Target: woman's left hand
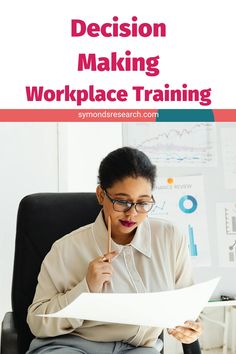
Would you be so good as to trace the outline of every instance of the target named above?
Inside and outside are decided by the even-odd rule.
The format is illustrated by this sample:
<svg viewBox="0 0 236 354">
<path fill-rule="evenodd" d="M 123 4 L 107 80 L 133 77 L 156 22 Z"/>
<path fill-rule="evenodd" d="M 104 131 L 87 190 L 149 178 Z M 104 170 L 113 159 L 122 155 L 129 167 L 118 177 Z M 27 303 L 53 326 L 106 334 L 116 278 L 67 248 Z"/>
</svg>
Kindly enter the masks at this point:
<svg viewBox="0 0 236 354">
<path fill-rule="evenodd" d="M 184 324 L 184 326 L 176 326 L 175 328 L 167 330 L 169 334 L 170 334 L 182 343 L 187 344 L 191 343 L 197 340 L 201 334 L 202 332 L 202 326 L 200 322 L 196 321 L 186 321 Z"/>
</svg>

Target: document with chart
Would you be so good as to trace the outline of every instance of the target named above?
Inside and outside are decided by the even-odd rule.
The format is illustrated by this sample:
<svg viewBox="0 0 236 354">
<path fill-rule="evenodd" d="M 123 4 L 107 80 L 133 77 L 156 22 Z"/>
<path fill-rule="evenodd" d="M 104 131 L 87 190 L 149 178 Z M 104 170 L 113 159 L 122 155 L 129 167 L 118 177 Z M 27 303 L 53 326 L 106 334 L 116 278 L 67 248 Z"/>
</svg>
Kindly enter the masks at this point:
<svg viewBox="0 0 236 354">
<path fill-rule="evenodd" d="M 218 245 L 220 265 L 224 267 L 236 267 L 236 203 L 231 203 L 217 203 L 217 209 L 216 207 L 217 217 L 217 222 L 218 228 L 217 226 L 218 236 Z"/>
</svg>

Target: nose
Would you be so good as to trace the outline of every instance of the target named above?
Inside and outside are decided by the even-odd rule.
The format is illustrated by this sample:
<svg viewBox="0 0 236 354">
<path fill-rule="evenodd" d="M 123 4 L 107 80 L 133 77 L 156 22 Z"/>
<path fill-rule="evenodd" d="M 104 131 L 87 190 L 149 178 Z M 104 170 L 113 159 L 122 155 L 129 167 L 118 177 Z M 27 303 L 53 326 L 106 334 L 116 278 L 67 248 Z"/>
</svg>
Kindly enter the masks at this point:
<svg viewBox="0 0 236 354">
<path fill-rule="evenodd" d="M 135 208 L 135 205 L 132 205 L 132 206 L 129 210 L 125 212 L 126 215 L 131 216 L 136 216 L 138 214 Z"/>
</svg>

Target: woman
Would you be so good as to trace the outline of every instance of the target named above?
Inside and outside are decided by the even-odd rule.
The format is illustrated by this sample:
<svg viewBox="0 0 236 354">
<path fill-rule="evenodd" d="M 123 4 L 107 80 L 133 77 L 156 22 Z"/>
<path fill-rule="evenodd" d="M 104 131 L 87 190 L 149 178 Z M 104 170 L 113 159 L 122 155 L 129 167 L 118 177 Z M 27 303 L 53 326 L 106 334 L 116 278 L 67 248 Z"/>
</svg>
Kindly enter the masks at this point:
<svg viewBox="0 0 236 354">
<path fill-rule="evenodd" d="M 51 353 L 62 353 L 66 354 L 79 353 L 93 354 L 130 353 L 150 354 L 159 353 L 157 346 L 157 340 L 162 329 L 158 328 L 72 319 L 38 317 L 34 315 L 56 312 L 71 302 L 83 292 L 109 292 L 126 293 L 153 292 L 184 287 L 192 285 L 191 269 L 186 240 L 173 225 L 166 221 L 147 218 L 148 214 L 155 202 L 151 192 L 155 183 L 156 169 L 145 154 L 136 149 L 125 147 L 116 150 L 107 155 L 102 161 L 99 168 L 99 184 L 96 191 L 98 201 L 102 206 L 102 210 L 93 224 L 78 229 L 54 243 L 53 247 L 43 261 L 33 302 L 28 311 L 28 323 L 32 332 L 37 338 L 32 341 L 28 354 Z M 201 333 L 201 326 L 199 322 L 187 321 L 184 327 L 180 326 L 169 330 L 170 334 L 184 343 L 190 343 L 196 340 Z M 108 217 L 111 221 L 112 249 L 110 253 L 105 253 L 107 245 L 107 233 Z"/>
</svg>

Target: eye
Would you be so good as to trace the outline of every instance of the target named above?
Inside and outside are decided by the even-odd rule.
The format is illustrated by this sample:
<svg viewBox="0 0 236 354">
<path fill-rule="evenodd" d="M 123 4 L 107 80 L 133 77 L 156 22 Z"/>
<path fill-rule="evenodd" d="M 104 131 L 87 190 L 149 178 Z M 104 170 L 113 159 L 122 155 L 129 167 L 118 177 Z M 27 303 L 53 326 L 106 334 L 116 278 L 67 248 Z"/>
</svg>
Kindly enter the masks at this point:
<svg viewBox="0 0 236 354">
<path fill-rule="evenodd" d="M 141 206 L 146 206 L 150 204 L 151 202 L 142 201 L 137 203 Z"/>
<path fill-rule="evenodd" d="M 130 202 L 126 200 L 116 200 L 116 204 L 117 203 L 120 205 L 125 205 L 126 206 L 130 204 Z"/>
</svg>

